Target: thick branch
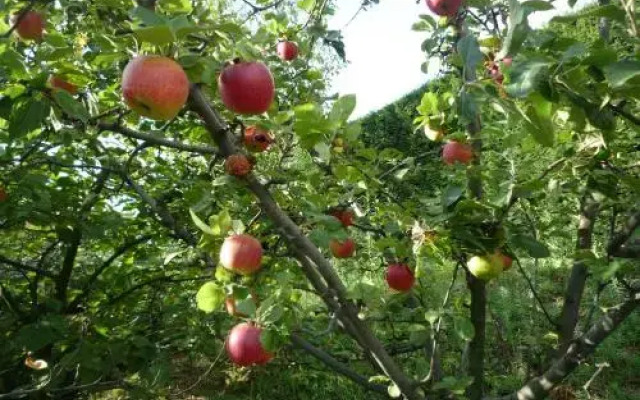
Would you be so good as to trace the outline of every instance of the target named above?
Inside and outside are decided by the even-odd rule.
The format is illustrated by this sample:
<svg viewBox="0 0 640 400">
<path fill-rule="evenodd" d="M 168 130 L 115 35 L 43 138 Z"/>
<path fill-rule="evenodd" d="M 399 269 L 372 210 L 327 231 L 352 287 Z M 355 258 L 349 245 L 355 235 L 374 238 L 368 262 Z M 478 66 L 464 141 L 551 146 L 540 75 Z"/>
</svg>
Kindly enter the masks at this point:
<svg viewBox="0 0 640 400">
<path fill-rule="evenodd" d="M 317 359 L 323 363 L 332 370 L 343 375 L 368 390 L 376 392 L 385 395 L 387 394 L 387 390 L 386 386 L 372 383 L 366 377 L 359 374 L 324 351 L 314 346 L 303 338 L 294 333 L 290 335 L 292 343 Z"/>
<path fill-rule="evenodd" d="M 100 130 L 105 131 L 115 132 L 127 137 L 142 140 L 149 145 L 166 147 L 184 151 L 206 155 L 213 155 L 218 154 L 218 149 L 209 146 L 193 145 L 171 140 L 155 134 L 150 134 L 132 130 L 115 123 L 98 123 L 97 126 Z"/>
<path fill-rule="evenodd" d="M 365 323 L 358 318 L 357 308 L 349 298 L 346 288 L 331 265 L 312 242 L 303 234 L 298 226 L 286 215 L 275 201 L 268 190 L 261 184 L 255 176 L 249 174 L 243 178 L 247 186 L 259 200 L 262 210 L 272 220 L 283 235 L 289 246 L 298 249 L 297 258 L 302 262 L 301 258 L 312 264 L 330 289 L 334 291 L 344 316 L 342 320 L 351 323 L 359 336 L 359 343 L 363 344 L 365 349 L 369 351 L 380 367 L 398 387 L 405 397 L 410 400 L 420 399 L 411 380 L 402 371 L 384 349 L 382 345 L 373 334 Z M 211 135 L 225 156 L 237 153 L 227 125 L 221 119 L 217 112 L 212 109 L 201 90 L 195 84 L 191 90 L 190 96 L 192 109 L 200 115 Z"/>
<path fill-rule="evenodd" d="M 607 247 L 607 253 L 610 255 L 614 255 L 619 249 L 631 236 L 640 224 L 640 212 L 636 212 L 636 213 L 630 216 L 625 225 L 623 229 L 616 233 L 611 239 Z"/>
<path fill-rule="evenodd" d="M 583 260 L 579 259 L 574 262 L 571 273 L 565 292 L 563 307 L 559 321 L 560 328 L 559 332 L 560 338 L 559 354 L 564 354 L 573 340 L 574 335 L 574 331 L 578 321 L 580 304 L 582 298 L 587 277 L 587 266 Z M 579 251 L 589 251 L 592 247 L 592 239 L 595 220 L 598 213 L 599 207 L 598 203 L 594 201 L 592 197 L 587 194 L 582 198 L 579 221 L 578 234 L 576 248 Z"/>
<path fill-rule="evenodd" d="M 531 380 L 524 386 L 516 392 L 499 398 L 499 400 L 539 400 L 545 398 L 551 390 L 564 380 L 586 357 L 592 354 L 595 350 L 640 304 L 640 293 L 635 293 L 632 298 L 625 302 L 608 310 L 585 334 L 573 342 L 557 361 L 542 375 Z"/>
</svg>

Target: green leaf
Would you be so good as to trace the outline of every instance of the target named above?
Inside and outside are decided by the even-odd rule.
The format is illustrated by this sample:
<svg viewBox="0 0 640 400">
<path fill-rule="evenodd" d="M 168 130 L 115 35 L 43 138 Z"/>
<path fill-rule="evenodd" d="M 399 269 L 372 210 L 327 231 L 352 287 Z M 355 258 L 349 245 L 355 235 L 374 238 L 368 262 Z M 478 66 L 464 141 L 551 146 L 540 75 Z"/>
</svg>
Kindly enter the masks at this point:
<svg viewBox="0 0 640 400">
<path fill-rule="evenodd" d="M 546 245 L 540 242 L 534 238 L 530 236 L 524 235 L 513 235 L 510 239 L 514 246 L 524 249 L 528 252 L 531 257 L 536 258 L 545 258 L 550 256 L 550 253 Z"/>
<path fill-rule="evenodd" d="M 444 190 L 442 197 L 442 202 L 445 208 L 450 206 L 460 199 L 464 191 L 463 187 L 456 185 L 450 185 Z"/>
<path fill-rule="evenodd" d="M 136 19 L 148 26 L 153 26 L 166 24 L 166 19 L 159 14 L 145 7 L 138 6 L 133 9 L 131 13 L 131 16 Z"/>
<path fill-rule="evenodd" d="M 297 6 L 303 10 L 307 12 L 311 12 L 315 6 L 316 0 L 300 0 L 297 2 Z"/>
<path fill-rule="evenodd" d="M 554 9 L 554 7 L 549 1 L 537 0 L 529 0 L 531 1 L 526 1 L 522 3 L 522 7 L 524 7 L 532 11 L 545 11 Z"/>
<path fill-rule="evenodd" d="M 174 43 L 177 39 L 173 31 L 169 26 L 165 25 L 158 25 L 156 26 L 151 26 L 147 27 L 137 28 L 133 30 L 134 33 L 141 42 L 147 42 L 156 45 L 164 45 Z"/>
<path fill-rule="evenodd" d="M 399 388 L 396 384 L 392 384 L 388 386 L 387 391 L 390 397 L 393 398 L 400 398 L 402 394 Z"/>
<path fill-rule="evenodd" d="M 225 299 L 225 293 L 223 288 L 219 286 L 216 282 L 211 281 L 202 285 L 196 295 L 196 302 L 198 308 L 206 313 L 210 313 L 221 307 Z"/>
<path fill-rule="evenodd" d="M 63 90 L 54 90 L 53 96 L 57 103 L 67 115 L 74 118 L 86 123 L 89 120 L 90 116 L 84 105 L 77 100 L 70 94 Z"/>
<path fill-rule="evenodd" d="M 533 10 L 521 5 L 518 0 L 509 0 L 509 18 L 507 34 L 503 42 L 503 46 L 498 56 L 499 59 L 508 55 L 515 56 L 518 52 L 531 29 L 530 28 L 528 22 L 528 16 Z"/>
<path fill-rule="evenodd" d="M 284 313 L 284 309 L 277 298 L 272 296 L 262 302 L 256 313 L 261 323 L 266 325 L 270 325 L 275 323 L 281 319 Z"/>
<path fill-rule="evenodd" d="M 530 105 L 527 111 L 528 122 L 525 125 L 536 141 L 545 146 L 549 147 L 553 145 L 554 141 L 554 131 L 552 117 L 553 107 L 553 103 L 546 100 L 538 93 L 534 93 L 529 97 Z"/>
<path fill-rule="evenodd" d="M 440 316 L 440 312 L 436 310 L 429 310 L 425 312 L 425 320 L 428 321 L 431 325 L 435 324 L 438 319 Z"/>
<path fill-rule="evenodd" d="M 22 136 L 40 127 L 45 118 L 49 115 L 50 111 L 49 103 L 35 98 L 31 98 L 16 105 L 13 109 L 9 121 L 9 132 L 11 137 L 14 138 Z"/>
<path fill-rule="evenodd" d="M 162 0 L 162 6 L 167 12 L 172 13 L 187 13 L 185 14 L 191 13 L 193 9 L 192 6 L 192 1 L 188 0 Z"/>
<path fill-rule="evenodd" d="M 194 211 L 190 207 L 189 212 L 191 217 L 196 226 L 205 233 L 214 236 L 218 236 L 205 222 L 200 219 Z"/>
<path fill-rule="evenodd" d="M 625 60 L 604 66 L 604 73 L 612 88 L 618 88 L 624 85 L 627 81 L 640 75 L 640 61 L 630 60 Z"/>
<path fill-rule="evenodd" d="M 458 317 L 460 318 L 455 318 L 454 322 L 455 330 L 459 337 L 464 340 L 468 341 L 472 340 L 475 335 L 475 330 L 473 325 L 468 318 Z"/>
<path fill-rule="evenodd" d="M 484 56 L 480 50 L 477 40 L 474 35 L 467 35 L 457 42 L 457 48 L 458 52 L 461 56 L 463 61 L 463 67 L 467 70 L 475 70 L 478 63 L 482 60 Z"/>
<path fill-rule="evenodd" d="M 539 59 L 534 59 L 519 63 L 513 67 L 510 82 L 505 88 L 506 92 L 511 96 L 520 98 L 525 97 L 531 92 L 535 90 L 541 78 L 546 74 L 551 63 L 550 61 Z"/>
<path fill-rule="evenodd" d="M 572 15 L 563 15 L 552 18 L 551 22 L 566 23 L 572 23 L 582 18 L 603 17 L 618 22 L 625 22 L 626 12 L 616 4 L 610 4 L 597 7 L 586 7 L 581 11 Z"/>
<path fill-rule="evenodd" d="M 236 308 L 237 312 L 246 315 L 250 318 L 254 316 L 257 310 L 255 301 L 250 297 L 242 300 L 236 300 Z"/>
<path fill-rule="evenodd" d="M 329 115 L 330 120 L 338 122 L 342 124 L 347 121 L 350 116 L 353 112 L 356 106 L 356 98 L 354 94 L 350 94 L 341 97 L 336 101 L 334 103 L 331 111 Z"/>
</svg>

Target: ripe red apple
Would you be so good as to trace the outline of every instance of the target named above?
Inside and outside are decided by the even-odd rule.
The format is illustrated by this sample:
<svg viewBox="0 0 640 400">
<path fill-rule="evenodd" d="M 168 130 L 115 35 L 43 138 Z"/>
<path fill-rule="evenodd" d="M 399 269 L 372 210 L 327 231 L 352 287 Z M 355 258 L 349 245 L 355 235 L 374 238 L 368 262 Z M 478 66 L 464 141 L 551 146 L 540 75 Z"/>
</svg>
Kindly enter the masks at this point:
<svg viewBox="0 0 640 400">
<path fill-rule="evenodd" d="M 335 258 L 349 258 L 354 254 L 356 246 L 355 242 L 349 238 L 343 241 L 340 241 L 336 239 L 331 239 L 329 244 L 331 252 Z"/>
<path fill-rule="evenodd" d="M 0 187 L 0 203 L 1 203 L 5 202 L 8 198 L 8 194 L 5 189 L 4 187 Z"/>
<path fill-rule="evenodd" d="M 42 39 L 45 25 L 42 15 L 36 11 L 27 11 L 16 26 L 16 32 L 21 39 L 28 40 L 38 40 Z M 14 25 L 20 13 L 12 15 L 11 22 Z"/>
<path fill-rule="evenodd" d="M 273 354 L 266 351 L 262 345 L 260 337 L 262 332 L 261 328 L 249 323 L 241 323 L 233 327 L 230 331 L 225 344 L 226 351 L 231 361 L 238 366 L 242 366 L 261 365 L 265 364 L 273 358 Z"/>
<path fill-rule="evenodd" d="M 47 81 L 47 86 L 55 90 L 63 90 L 67 92 L 72 95 L 76 94 L 78 90 L 77 86 L 56 75 L 50 75 Z"/>
<path fill-rule="evenodd" d="M 185 104 L 189 93 L 189 81 L 186 74 L 180 65 L 170 58 L 161 56 L 137 56 L 128 63 L 123 72 L 122 83 L 123 96 L 126 103 L 133 111 L 142 116 L 157 120 L 169 120 L 175 117 Z"/>
<path fill-rule="evenodd" d="M 298 55 L 298 47 L 296 43 L 289 41 L 282 41 L 277 44 L 277 53 L 279 58 L 285 61 L 290 61 L 295 59 Z"/>
<path fill-rule="evenodd" d="M 349 209 L 335 209 L 330 212 L 332 216 L 339 220 L 344 227 L 348 227 L 353 225 L 354 215 L 353 211 Z"/>
<path fill-rule="evenodd" d="M 237 62 L 237 63 L 226 66 L 221 73 L 218 80 L 220 94 L 223 103 L 230 110 L 240 114 L 260 114 L 266 112 L 269 108 L 275 96 L 275 85 L 273 77 L 270 71 L 266 65 L 260 62 Z"/>
<path fill-rule="evenodd" d="M 445 144 L 442 155 L 442 159 L 446 164 L 451 165 L 457 162 L 464 164 L 468 164 L 473 156 L 473 151 L 471 147 L 467 144 L 462 143 L 454 141 L 452 141 Z"/>
<path fill-rule="evenodd" d="M 247 175 L 252 169 L 252 164 L 245 155 L 239 154 L 231 154 L 225 161 L 224 167 L 228 174 L 235 176 L 240 177 Z"/>
<path fill-rule="evenodd" d="M 250 235 L 246 234 L 238 234 L 230 236 L 225 239 L 220 250 L 219 260 L 223 267 L 234 272 L 244 275 L 249 275 L 255 273 L 261 268 L 261 264 L 263 251 L 261 244 L 257 239 Z"/>
<path fill-rule="evenodd" d="M 269 147 L 274 141 L 269 131 L 265 129 L 255 126 L 250 126 L 245 129 L 244 136 L 244 144 L 247 149 L 252 152 L 256 153 L 266 151 Z"/>
<path fill-rule="evenodd" d="M 453 17 L 456 15 L 459 8 L 463 0 L 426 0 L 426 4 L 432 12 L 440 16 L 444 16 Z"/>
<path fill-rule="evenodd" d="M 385 278 L 390 288 L 400 292 L 406 292 L 410 290 L 414 284 L 415 278 L 413 271 L 405 264 L 392 264 L 388 266 L 386 271 Z"/>
</svg>

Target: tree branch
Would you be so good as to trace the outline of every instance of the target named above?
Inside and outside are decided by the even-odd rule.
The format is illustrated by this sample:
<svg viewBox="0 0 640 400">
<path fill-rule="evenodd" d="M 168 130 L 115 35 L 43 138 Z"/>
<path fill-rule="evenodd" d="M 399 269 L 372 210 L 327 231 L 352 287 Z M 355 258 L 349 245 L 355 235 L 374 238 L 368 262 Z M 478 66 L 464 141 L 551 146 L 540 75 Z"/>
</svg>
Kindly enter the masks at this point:
<svg viewBox="0 0 640 400">
<path fill-rule="evenodd" d="M 546 397 L 552 389 L 560 383 L 588 356 L 592 354 L 595 350 L 640 304 L 640 293 L 635 293 L 630 299 L 610 309 L 583 335 L 574 341 L 554 364 L 542 375 L 531 380 L 516 392 L 506 396 L 498 397 L 499 400 L 540 400 Z"/>
<path fill-rule="evenodd" d="M 546 318 L 553 328 L 557 330 L 559 326 L 558 322 L 554 320 L 548 312 L 534 286 L 533 283 L 526 273 L 520 262 L 519 258 L 515 257 L 516 264 L 519 271 L 526 281 L 534 297 Z"/>
<path fill-rule="evenodd" d="M 145 133 L 133 130 L 114 123 L 99 123 L 96 125 L 100 131 L 108 131 L 117 133 L 127 137 L 141 140 L 150 145 L 172 148 L 183 151 L 206 155 L 215 155 L 219 153 L 217 149 L 209 146 L 189 144 L 171 140 L 158 135 Z"/>
<path fill-rule="evenodd" d="M 631 236 L 634 232 L 640 225 L 640 212 L 637 212 L 630 216 L 622 230 L 616 233 L 611 239 L 607 246 L 607 254 L 612 255 L 620 250 L 620 248 Z"/>
<path fill-rule="evenodd" d="M 324 351 L 314 346 L 303 338 L 293 332 L 290 336 L 292 343 L 297 347 L 303 350 L 323 363 L 332 370 L 348 378 L 354 382 L 368 390 L 376 392 L 384 395 L 388 394 L 386 386 L 369 382 L 368 378 L 359 374 Z"/>
<path fill-rule="evenodd" d="M 149 235 L 145 235 L 125 243 L 115 250 L 113 254 L 98 267 L 88 279 L 82 292 L 75 297 L 70 303 L 66 310 L 67 313 L 73 313 L 84 299 L 88 296 L 93 286 L 98 278 L 106 268 L 107 268 L 119 257 L 131 249 L 142 243 L 147 241 L 152 237 Z"/>
<path fill-rule="evenodd" d="M 0 263 L 2 263 L 13 267 L 19 270 L 33 272 L 37 273 L 38 275 L 45 276 L 54 279 L 55 275 L 49 271 L 44 270 L 40 268 L 30 266 L 17 261 L 12 260 L 0 254 Z"/>
</svg>

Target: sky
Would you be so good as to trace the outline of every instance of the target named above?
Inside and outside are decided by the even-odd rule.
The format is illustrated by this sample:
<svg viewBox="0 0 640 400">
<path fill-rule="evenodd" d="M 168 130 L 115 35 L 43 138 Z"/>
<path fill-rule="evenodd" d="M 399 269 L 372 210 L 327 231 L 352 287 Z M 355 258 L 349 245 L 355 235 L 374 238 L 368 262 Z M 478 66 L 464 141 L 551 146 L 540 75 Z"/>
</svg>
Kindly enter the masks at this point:
<svg viewBox="0 0 640 400">
<path fill-rule="evenodd" d="M 341 94 L 356 94 L 357 105 L 352 117 L 358 117 L 381 108 L 427 82 L 430 76 L 421 72 L 420 66 L 427 59 L 420 49 L 421 42 L 427 38 L 428 32 L 415 32 L 411 30 L 412 24 L 419 20 L 419 15 L 429 13 L 427 6 L 423 0 L 416 4 L 416 0 L 380 0 L 380 4 L 372 6 L 369 10 L 361 12 L 351 23 L 347 24 L 359 8 L 362 0 L 339 0 L 336 15 L 329 21 L 330 28 L 342 30 L 347 54 L 348 66 L 332 81 L 332 89 Z M 530 18 L 530 22 L 533 27 L 540 27 L 557 13 L 566 13 L 569 9 L 566 0 L 559 0 L 554 2 L 556 10 L 546 12 L 534 13 Z M 579 7 L 590 0 L 579 0 L 575 8 Z"/>
</svg>

